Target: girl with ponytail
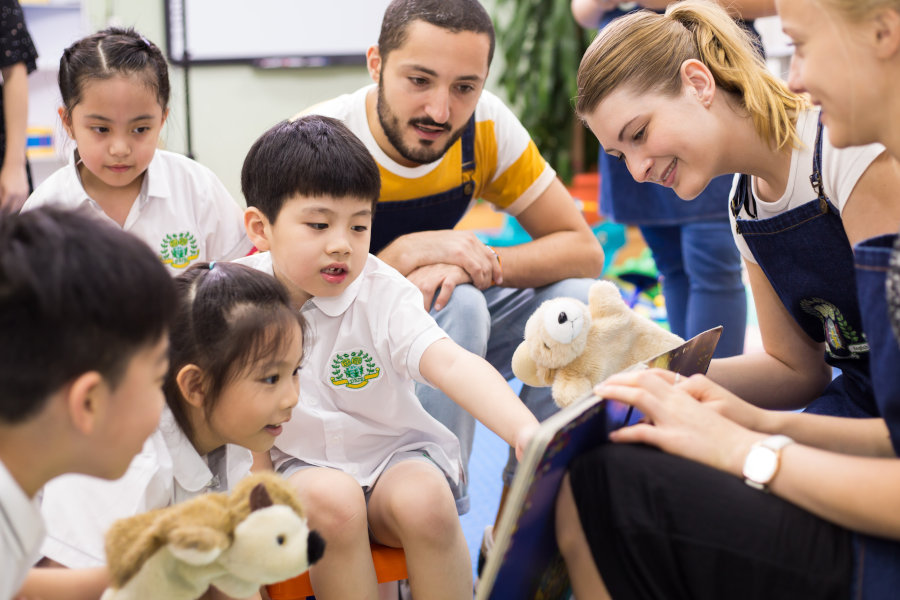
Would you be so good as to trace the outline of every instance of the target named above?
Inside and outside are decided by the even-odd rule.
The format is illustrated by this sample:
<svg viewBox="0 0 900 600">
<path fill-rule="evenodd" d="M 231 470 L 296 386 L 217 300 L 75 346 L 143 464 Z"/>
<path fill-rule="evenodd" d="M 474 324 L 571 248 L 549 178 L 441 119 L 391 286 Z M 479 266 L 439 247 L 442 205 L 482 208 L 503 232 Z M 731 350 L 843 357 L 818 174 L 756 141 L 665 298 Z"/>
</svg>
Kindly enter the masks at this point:
<svg viewBox="0 0 900 600">
<path fill-rule="evenodd" d="M 98 219 L 114 223 L 145 241 L 158 255 L 174 277 L 197 261 L 228 260 L 243 257 L 253 248 L 243 228 L 242 211 L 213 171 L 187 157 L 158 148 L 161 134 L 168 117 L 170 89 L 167 62 L 158 46 L 134 30 L 111 27 L 80 39 L 64 50 L 60 59 L 58 79 L 62 105 L 58 110 L 64 129 L 75 145 L 68 164 L 54 173 L 36 188 L 23 207 L 23 211 L 46 205 L 82 209 Z"/>
</svg>

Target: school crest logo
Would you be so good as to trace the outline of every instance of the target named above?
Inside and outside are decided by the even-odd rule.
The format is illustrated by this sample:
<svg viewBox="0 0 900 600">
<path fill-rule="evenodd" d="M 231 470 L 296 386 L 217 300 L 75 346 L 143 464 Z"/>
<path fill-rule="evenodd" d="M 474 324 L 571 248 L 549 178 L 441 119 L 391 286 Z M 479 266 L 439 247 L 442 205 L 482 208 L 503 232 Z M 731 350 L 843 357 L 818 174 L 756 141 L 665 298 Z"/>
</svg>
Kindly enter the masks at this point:
<svg viewBox="0 0 900 600">
<path fill-rule="evenodd" d="M 167 234 L 160 244 L 160 255 L 163 262 L 179 269 L 187 267 L 191 262 L 199 257 L 199 250 L 197 242 L 194 236 L 189 232 L 181 232 L 183 233 Z"/>
<path fill-rule="evenodd" d="M 331 362 L 331 383 L 336 387 L 346 387 L 350 389 L 359 389 L 368 385 L 370 381 L 380 376 L 380 368 L 375 364 L 373 359 L 363 349 L 347 353 L 337 353 Z"/>
<path fill-rule="evenodd" d="M 859 358 L 861 354 L 867 353 L 869 349 L 864 333 L 860 333 L 851 327 L 840 311 L 832 304 L 820 298 L 803 299 L 800 306 L 805 312 L 816 317 L 822 322 L 828 354 L 835 358 Z"/>
</svg>

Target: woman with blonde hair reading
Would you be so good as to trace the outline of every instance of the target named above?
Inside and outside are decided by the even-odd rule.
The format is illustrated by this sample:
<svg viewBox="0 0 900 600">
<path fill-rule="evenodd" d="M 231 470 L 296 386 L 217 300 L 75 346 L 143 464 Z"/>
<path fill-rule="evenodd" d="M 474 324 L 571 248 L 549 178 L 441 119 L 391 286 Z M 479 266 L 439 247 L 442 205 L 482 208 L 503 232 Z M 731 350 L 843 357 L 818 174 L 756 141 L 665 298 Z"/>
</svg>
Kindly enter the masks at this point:
<svg viewBox="0 0 900 600">
<path fill-rule="evenodd" d="M 797 42 L 804 76 L 795 62 L 791 90 L 745 59 L 750 49 L 725 33 L 731 25 L 724 12 L 698 1 L 675 5 L 654 25 L 641 14 L 595 41 L 582 63 L 578 108 L 607 151 L 623 156 L 634 176 L 659 179 L 689 199 L 712 173 L 731 170 L 749 174 L 736 182 L 732 203 L 738 240 L 746 243 L 756 266 L 748 260 L 767 356 L 732 372 L 720 360 L 704 375 L 676 382 L 670 372 L 650 371 L 613 376 L 595 390 L 606 398 L 638 407 L 646 421 L 611 433 L 609 443 L 573 462 L 557 503 L 557 536 L 578 597 L 685 598 L 818 598 L 887 597 L 900 585 L 900 525 L 895 508 L 900 491 L 900 397 L 900 381 L 884 365 L 899 360 L 896 341 L 890 349 L 883 284 L 879 292 L 867 272 L 885 271 L 867 256 L 843 258 L 842 231 L 853 243 L 897 229 L 898 215 L 888 189 L 894 167 L 890 156 L 871 157 L 861 177 L 847 187 L 846 181 L 866 150 L 836 147 L 890 139 L 886 130 L 861 135 L 862 125 L 885 113 L 896 76 L 872 82 L 876 95 L 852 85 L 858 78 L 886 77 L 888 62 L 896 69 L 900 50 L 884 41 L 900 35 L 900 9 L 897 2 L 870 0 L 855 25 L 835 17 L 837 0 L 779 0 L 779 9 L 811 9 L 797 20 L 783 13 L 785 29 Z M 788 336 L 814 338 L 802 322 L 803 296 L 792 302 L 784 290 L 812 284 L 809 256 L 825 256 L 827 265 L 818 288 L 843 299 L 833 312 L 821 301 L 822 331 L 837 359 L 842 346 L 832 342 L 851 325 L 845 307 L 866 302 L 862 320 L 854 325 L 858 338 L 871 346 L 869 389 L 874 418 L 849 418 L 761 410 L 738 397 L 760 404 L 767 394 L 787 403 L 803 396 L 771 351 L 788 343 Z M 817 110 L 796 92 L 806 90 L 825 107 L 825 135 L 809 134 L 809 119 L 818 120 Z M 640 53 L 629 53 L 618 46 L 643 43 Z M 791 204 L 790 193 L 806 194 L 807 202 Z M 881 295 L 881 310 L 870 311 L 871 297 Z M 655 58 L 671 65 L 652 71 Z M 766 244 L 781 244 L 777 253 L 769 253 Z M 804 151 L 818 166 L 804 164 Z M 836 209 L 843 218 L 829 224 Z"/>
<path fill-rule="evenodd" d="M 672 4 L 664 15 L 644 11 L 621 17 L 602 30 L 584 56 L 579 71 L 579 93 L 576 109 L 598 138 L 606 152 L 624 161 L 636 181 L 652 181 L 671 188 L 685 201 L 696 197 L 713 177 L 725 173 L 744 173 L 733 187 L 731 211 L 736 241 L 745 261 L 759 319 L 764 352 L 714 360 L 708 376 L 749 402 L 766 408 L 793 409 L 809 406 L 813 412 L 851 416 L 873 416 L 875 408 L 868 372 L 868 358 L 856 296 L 851 243 L 873 235 L 889 221 L 867 218 L 874 199 L 900 215 L 900 210 L 881 197 L 887 176 L 894 177 L 892 161 L 879 145 L 840 150 L 829 144 L 818 124 L 818 109 L 769 72 L 746 33 L 717 5 L 700 1 Z M 842 370 L 832 382 L 831 365 Z"/>
</svg>

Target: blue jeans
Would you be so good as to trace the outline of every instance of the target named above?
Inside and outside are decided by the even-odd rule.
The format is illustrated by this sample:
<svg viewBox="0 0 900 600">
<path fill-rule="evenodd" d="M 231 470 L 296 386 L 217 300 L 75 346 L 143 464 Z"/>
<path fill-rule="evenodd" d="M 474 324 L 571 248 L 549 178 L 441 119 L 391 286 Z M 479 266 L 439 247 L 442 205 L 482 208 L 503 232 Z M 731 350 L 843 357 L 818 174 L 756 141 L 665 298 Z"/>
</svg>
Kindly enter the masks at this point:
<svg viewBox="0 0 900 600">
<path fill-rule="evenodd" d="M 673 332 L 686 339 L 715 326 L 723 325 L 723 331 L 714 355 L 719 358 L 743 353 L 747 312 L 746 293 L 741 277 L 741 258 L 734 241 L 729 220 L 695 222 L 666 226 L 641 226 L 640 230 L 653 255 L 658 270 L 661 276 L 668 321 Z"/>
<path fill-rule="evenodd" d="M 450 302 L 440 311 L 430 312 L 448 336 L 461 346 L 487 360 L 507 379 L 513 378 L 511 367 L 512 354 L 524 338 L 525 322 L 543 301 L 562 296 L 573 297 L 587 304 L 589 287 L 595 279 L 569 279 L 539 288 L 519 289 L 492 287 L 482 291 L 471 285 L 461 285 L 454 289 Z M 439 390 L 423 384 L 416 384 L 416 393 L 424 408 L 456 435 L 460 442 L 463 467 L 466 474 L 474 438 L 475 422 L 473 417 Z M 536 388 L 523 385 L 520 398 L 540 422 L 559 410 L 552 400 L 550 387 Z M 512 480 L 517 462 L 512 447 L 509 460 L 503 474 L 504 482 L 509 484 Z M 460 515 L 469 511 L 469 498 L 465 484 L 456 506 Z"/>
</svg>

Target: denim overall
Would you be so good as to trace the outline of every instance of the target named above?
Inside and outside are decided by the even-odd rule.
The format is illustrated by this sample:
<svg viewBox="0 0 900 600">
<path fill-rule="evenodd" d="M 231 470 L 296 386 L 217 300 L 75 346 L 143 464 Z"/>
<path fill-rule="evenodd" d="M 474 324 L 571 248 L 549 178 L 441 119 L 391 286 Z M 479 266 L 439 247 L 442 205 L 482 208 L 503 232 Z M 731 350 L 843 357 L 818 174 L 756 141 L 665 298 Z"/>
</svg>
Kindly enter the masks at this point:
<svg viewBox="0 0 900 600">
<path fill-rule="evenodd" d="M 370 248 L 370 254 L 376 254 L 398 237 L 411 233 L 453 228 L 462 218 L 468 209 L 475 190 L 474 174 L 475 170 L 475 118 L 473 114 L 461 137 L 462 171 L 460 185 L 440 193 L 404 201 L 378 202 L 374 215 Z"/>
<path fill-rule="evenodd" d="M 885 283 L 889 260 L 896 235 L 890 234 L 865 240 L 855 247 L 856 276 L 859 296 L 859 303 L 870 348 L 870 364 L 872 383 L 879 412 L 887 424 L 895 453 L 900 454 L 900 347 L 889 322 Z M 896 597 L 900 588 L 900 542 L 860 534 L 855 535 L 854 593 L 852 597 L 877 599 Z"/>
<path fill-rule="evenodd" d="M 869 371 L 869 351 L 860 316 L 852 250 L 838 212 L 825 194 L 821 184 L 822 126 L 820 122 L 817 134 L 811 183 L 817 195 L 816 199 L 776 216 L 766 219 L 756 219 L 756 205 L 750 189 L 750 177 L 742 174 L 730 206 L 736 220 L 736 232 L 742 235 L 755 259 L 784 305 L 795 320 L 812 340 L 826 343 L 825 362 L 842 371 L 808 408 L 808 412 L 838 416 L 865 417 L 877 415 Z M 737 217 L 743 207 L 753 219 L 745 220 Z"/>
</svg>

